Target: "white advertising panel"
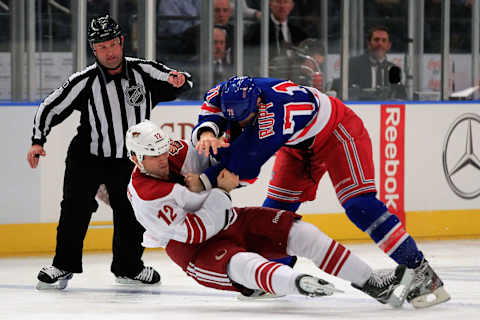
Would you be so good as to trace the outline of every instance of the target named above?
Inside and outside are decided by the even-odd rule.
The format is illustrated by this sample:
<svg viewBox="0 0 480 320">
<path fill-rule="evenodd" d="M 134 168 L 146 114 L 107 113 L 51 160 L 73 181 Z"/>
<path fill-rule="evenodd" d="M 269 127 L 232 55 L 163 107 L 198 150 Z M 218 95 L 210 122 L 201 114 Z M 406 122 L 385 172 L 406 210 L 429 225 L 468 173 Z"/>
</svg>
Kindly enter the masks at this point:
<svg viewBox="0 0 480 320">
<path fill-rule="evenodd" d="M 472 103 L 405 104 L 404 129 L 404 201 L 403 205 L 406 212 L 413 211 L 462 210 L 480 209 L 480 105 Z M 9 172 L 2 180 L 2 190 L 16 190 L 14 198 L 10 192 L 3 192 L 0 198 L 2 210 L 0 217 L 0 224 L 14 223 L 57 222 L 59 215 L 66 150 L 78 124 L 78 114 L 75 113 L 63 123 L 52 129 L 46 145 L 47 157 L 41 159 L 39 167 L 34 171 L 26 165 L 26 154 L 28 149 L 35 106 L 0 106 L 0 122 L 5 137 L 8 137 L 7 151 L 0 161 L 3 168 Z M 162 126 L 166 132 L 177 138 L 188 138 L 197 116 L 200 105 L 186 105 L 179 103 L 160 105 L 152 112 L 153 120 Z M 380 181 L 381 174 L 380 151 L 382 139 L 387 139 L 387 129 L 381 134 L 381 105 L 367 104 L 354 104 L 350 106 L 363 120 L 371 136 L 375 166 L 377 188 L 381 188 Z M 299 212 L 312 214 L 339 213 L 343 212 L 343 208 L 339 205 L 327 174 L 320 183 L 316 200 L 302 205 Z M 262 205 L 273 161 L 273 158 L 263 166 L 259 180 L 251 186 L 233 191 L 234 204 L 239 206 L 254 205 Z M 108 220 L 112 217 L 107 205 L 101 205 L 99 211 L 93 216 L 93 220 Z M 25 191 L 20 197 L 20 189 Z"/>
</svg>

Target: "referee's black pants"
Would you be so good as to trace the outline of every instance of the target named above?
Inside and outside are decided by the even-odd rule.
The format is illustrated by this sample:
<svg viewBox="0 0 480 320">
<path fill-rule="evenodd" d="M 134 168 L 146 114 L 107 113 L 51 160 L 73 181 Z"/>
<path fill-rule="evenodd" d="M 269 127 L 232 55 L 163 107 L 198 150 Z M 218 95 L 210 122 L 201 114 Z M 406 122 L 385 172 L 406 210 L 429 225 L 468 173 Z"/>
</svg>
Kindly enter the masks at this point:
<svg viewBox="0 0 480 320">
<path fill-rule="evenodd" d="M 112 246 L 113 256 L 111 271 L 117 276 L 126 276 L 133 278 L 143 269 L 144 265 L 141 259 L 144 249 L 141 245 L 144 229 L 137 221 L 130 203 L 127 197 L 127 188 L 134 164 L 128 159 L 103 158 L 83 153 L 81 157 L 70 149 L 67 156 L 63 190 L 63 199 L 61 203 L 61 211 L 59 223 L 57 229 L 57 237 L 56 252 L 52 266 L 75 273 L 82 273 L 82 255 L 83 243 L 92 214 L 98 207 L 95 196 L 101 183 L 105 184 L 109 195 L 110 204 L 112 208 L 114 229 Z"/>
</svg>

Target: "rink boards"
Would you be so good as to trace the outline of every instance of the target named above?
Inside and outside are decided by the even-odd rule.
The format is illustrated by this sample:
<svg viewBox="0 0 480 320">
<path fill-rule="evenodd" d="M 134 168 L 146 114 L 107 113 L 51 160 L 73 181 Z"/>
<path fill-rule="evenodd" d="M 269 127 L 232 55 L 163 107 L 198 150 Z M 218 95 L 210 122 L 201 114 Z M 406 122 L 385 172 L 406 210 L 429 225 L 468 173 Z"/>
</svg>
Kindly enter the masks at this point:
<svg viewBox="0 0 480 320">
<path fill-rule="evenodd" d="M 386 102 L 382 103 L 348 104 L 363 120 L 371 136 L 376 173 L 376 181 L 379 197 L 387 203 L 390 210 L 399 216 L 405 223 L 408 231 L 417 238 L 471 238 L 480 236 L 480 103 L 414 103 L 402 104 Z M 75 113 L 51 131 L 45 146 L 47 157 L 42 159 L 38 169 L 30 169 L 25 159 L 30 143 L 32 120 L 36 110 L 36 104 L 2 104 L 0 108 L 0 127 L 6 149 L 1 160 L 4 171 L 2 182 L 0 225 L 0 254 L 37 253 L 53 251 L 55 246 L 55 232 L 59 214 L 66 150 L 78 124 L 79 115 Z M 366 236 L 355 228 L 343 212 L 327 174 L 321 181 L 316 200 L 302 205 L 299 211 L 306 220 L 315 224 L 332 237 L 341 240 L 366 240 Z M 153 111 L 153 119 L 174 137 L 188 138 L 199 110 L 199 101 L 162 104 Z M 85 250 L 105 250 L 111 248 L 111 210 L 101 202 L 99 209 L 94 215 L 85 243 Z M 263 166 L 259 180 L 247 188 L 235 190 L 232 194 L 235 206 L 250 206 L 261 205 L 265 196 L 273 158 Z"/>
</svg>

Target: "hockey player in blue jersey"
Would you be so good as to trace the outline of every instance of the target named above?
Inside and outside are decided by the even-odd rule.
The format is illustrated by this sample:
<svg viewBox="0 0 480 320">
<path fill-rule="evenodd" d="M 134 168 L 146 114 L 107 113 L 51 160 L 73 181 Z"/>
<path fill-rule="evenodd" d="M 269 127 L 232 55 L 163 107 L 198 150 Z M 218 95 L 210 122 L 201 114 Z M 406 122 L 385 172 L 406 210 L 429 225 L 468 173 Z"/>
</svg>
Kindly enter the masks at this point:
<svg viewBox="0 0 480 320">
<path fill-rule="evenodd" d="M 192 141 L 200 153 L 212 153 L 221 163 L 209 168 L 200 175 L 187 178 L 187 184 L 197 191 L 214 187 L 218 173 L 225 168 L 238 175 L 244 183 L 252 182 L 258 175 L 263 164 L 276 153 L 275 163 L 264 206 L 292 211 L 296 211 L 302 202 L 314 200 L 320 179 L 328 171 L 338 198 L 348 217 L 358 228 L 367 233 L 378 246 L 396 262 L 415 269 L 416 282 L 406 299 L 416 307 L 426 307 L 447 301 L 450 297 L 443 287 L 443 282 L 433 270 L 398 218 L 389 212 L 385 204 L 376 198 L 371 139 L 360 118 L 339 100 L 324 94 L 314 88 L 298 85 L 290 81 L 268 78 L 234 77 L 215 86 L 206 93 L 197 124 L 192 133 Z"/>
</svg>

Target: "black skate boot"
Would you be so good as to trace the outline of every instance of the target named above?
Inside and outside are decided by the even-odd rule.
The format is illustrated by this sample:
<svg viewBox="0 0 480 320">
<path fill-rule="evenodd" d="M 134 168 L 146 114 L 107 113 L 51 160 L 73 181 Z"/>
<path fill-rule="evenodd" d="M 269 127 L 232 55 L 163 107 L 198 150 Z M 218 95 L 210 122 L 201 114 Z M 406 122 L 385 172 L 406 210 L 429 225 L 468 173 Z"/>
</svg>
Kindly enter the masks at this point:
<svg viewBox="0 0 480 320">
<path fill-rule="evenodd" d="M 232 282 L 233 286 L 239 290 L 240 294 L 236 296 L 238 300 L 243 301 L 259 300 L 266 299 L 273 299 L 281 297 L 283 297 L 286 295 L 268 293 L 260 289 L 251 289 L 233 281 Z"/>
<path fill-rule="evenodd" d="M 312 276 L 305 274 L 301 274 L 295 279 L 295 283 L 298 290 L 300 294 L 312 297 L 321 296 L 328 296 L 333 295 L 334 292 L 343 292 L 343 291 L 335 288 L 334 285 L 322 279 Z"/>
<path fill-rule="evenodd" d="M 445 302 L 450 300 L 450 296 L 444 288 L 442 280 L 438 276 L 432 269 L 427 260 L 423 259 L 422 263 L 418 267 L 414 269 L 415 275 L 415 281 L 410 291 L 407 296 L 407 301 L 412 304 L 416 308 L 423 308 L 428 307 Z"/>
<path fill-rule="evenodd" d="M 405 300 L 414 280 L 414 271 L 405 267 L 407 266 L 400 265 L 395 270 L 389 271 L 374 271 L 363 287 L 357 285 L 352 283 L 352 286 L 364 292 L 383 304 L 388 304 L 394 307 L 400 307 Z"/>
<path fill-rule="evenodd" d="M 49 266 L 42 268 L 37 276 L 37 278 L 39 281 L 35 289 L 41 290 L 52 289 L 62 290 L 66 288 L 69 280 L 73 277 L 73 273 L 59 269 L 53 266 Z"/>
<path fill-rule="evenodd" d="M 159 285 L 160 283 L 160 276 L 158 272 L 154 269 L 152 267 L 148 266 L 149 267 L 144 267 L 144 269 L 136 276 L 134 278 L 130 278 L 125 276 L 117 276 L 116 278 L 116 282 L 120 284 L 139 285 Z"/>
</svg>

